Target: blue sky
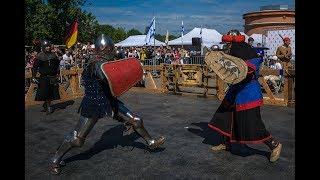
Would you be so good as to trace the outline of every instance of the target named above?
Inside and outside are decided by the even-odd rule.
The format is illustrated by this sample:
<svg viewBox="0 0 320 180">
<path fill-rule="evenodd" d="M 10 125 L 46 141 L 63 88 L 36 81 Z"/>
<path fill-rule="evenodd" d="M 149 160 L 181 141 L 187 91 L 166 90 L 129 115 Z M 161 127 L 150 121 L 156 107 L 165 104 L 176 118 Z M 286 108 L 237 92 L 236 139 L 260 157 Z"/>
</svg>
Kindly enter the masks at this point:
<svg viewBox="0 0 320 180">
<path fill-rule="evenodd" d="M 122 27 L 126 30 L 133 28 L 140 30 L 143 34 L 146 26 L 150 24 L 152 17 L 156 16 L 156 33 L 165 34 L 168 29 L 170 34 L 179 35 L 181 32 L 181 20 L 184 24 L 185 32 L 186 33 L 196 27 L 215 28 L 219 33 L 224 33 L 231 29 L 238 29 L 243 32 L 244 21 L 241 16 L 245 13 L 255 11 L 259 11 L 260 6 L 269 5 L 276 5 L 281 4 L 294 5 L 294 0 L 88 0 L 83 9 L 95 15 L 100 24 L 109 24 L 115 27 Z"/>
</svg>

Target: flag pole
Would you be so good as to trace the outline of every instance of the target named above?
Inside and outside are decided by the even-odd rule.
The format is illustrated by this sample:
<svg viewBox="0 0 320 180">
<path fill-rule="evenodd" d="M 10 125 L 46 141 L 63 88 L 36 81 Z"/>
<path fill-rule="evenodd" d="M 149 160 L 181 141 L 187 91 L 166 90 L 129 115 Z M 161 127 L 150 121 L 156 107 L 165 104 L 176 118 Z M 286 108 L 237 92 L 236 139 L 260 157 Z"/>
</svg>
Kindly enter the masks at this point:
<svg viewBox="0 0 320 180">
<path fill-rule="evenodd" d="M 154 28 L 153 32 L 154 34 L 153 33 L 154 41 L 154 50 L 153 65 L 153 73 L 155 73 L 155 69 L 154 69 L 156 64 L 155 60 L 156 62 L 156 55 L 155 40 L 155 33 L 156 35 L 155 31 L 156 27 L 155 29 L 155 15 L 154 17 L 154 27 L 152 24 L 152 28 Z"/>
<path fill-rule="evenodd" d="M 155 31 L 156 27 L 155 29 L 155 16 L 154 19 L 154 32 L 153 30 L 154 36 L 153 34 L 154 40 L 154 54 L 156 55 L 155 41 L 155 33 L 156 35 Z M 155 56 L 154 57 L 155 59 Z M 154 62 L 155 62 L 155 61 L 154 60 Z M 155 65 L 155 64 L 154 63 L 154 65 Z"/>
<path fill-rule="evenodd" d="M 166 35 L 166 41 L 165 39 L 166 45 L 166 47 L 168 47 L 169 35 L 168 29 Z"/>
<path fill-rule="evenodd" d="M 156 36 L 155 29 L 156 29 L 155 26 L 154 24 L 154 34 L 153 38 L 154 36 L 154 49 L 155 47 L 155 34 Z M 154 18 L 154 23 L 155 25 L 155 20 Z"/>
<path fill-rule="evenodd" d="M 183 48 L 183 35 L 182 37 L 182 50 Z"/>
<path fill-rule="evenodd" d="M 202 37 L 202 26 L 200 30 L 201 38 L 201 56 L 203 56 L 203 50 Z"/>
<path fill-rule="evenodd" d="M 182 23 L 182 50 L 183 48 L 183 33 L 184 29 L 183 24 L 183 20 Z"/>
</svg>

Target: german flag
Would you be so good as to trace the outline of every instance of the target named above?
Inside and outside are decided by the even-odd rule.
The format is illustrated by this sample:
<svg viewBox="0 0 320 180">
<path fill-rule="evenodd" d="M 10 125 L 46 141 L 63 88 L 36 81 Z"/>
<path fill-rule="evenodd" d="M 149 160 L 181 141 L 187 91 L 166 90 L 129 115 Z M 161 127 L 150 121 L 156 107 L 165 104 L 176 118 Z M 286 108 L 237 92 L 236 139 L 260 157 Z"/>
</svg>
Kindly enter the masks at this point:
<svg viewBox="0 0 320 180">
<path fill-rule="evenodd" d="M 66 39 L 66 43 L 65 43 L 67 47 L 68 48 L 72 47 L 76 42 L 77 41 L 78 29 L 78 20 L 75 20 L 72 25 L 69 32 L 67 37 Z"/>
</svg>

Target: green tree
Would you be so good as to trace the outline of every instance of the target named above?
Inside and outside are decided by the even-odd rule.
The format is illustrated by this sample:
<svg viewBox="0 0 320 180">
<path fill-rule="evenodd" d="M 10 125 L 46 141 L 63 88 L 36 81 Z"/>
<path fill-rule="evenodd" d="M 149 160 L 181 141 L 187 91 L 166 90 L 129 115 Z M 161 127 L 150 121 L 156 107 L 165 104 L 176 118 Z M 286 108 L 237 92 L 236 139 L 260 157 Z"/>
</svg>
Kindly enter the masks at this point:
<svg viewBox="0 0 320 180">
<path fill-rule="evenodd" d="M 110 25 L 99 25 L 94 15 L 83 10 L 80 8 L 85 4 L 86 0 L 45 0 L 47 1 L 39 0 L 25 0 L 25 41 L 26 45 L 32 45 L 32 41 L 35 39 L 46 39 L 50 40 L 55 44 L 65 44 L 66 36 L 70 30 L 70 26 L 77 18 L 78 22 L 78 42 L 86 43 L 89 42 L 94 42 L 94 39 L 99 35 L 103 33 L 111 37 L 115 43 L 123 40 L 129 36 L 134 35 L 141 35 L 142 33 L 138 30 L 133 28 L 127 32 L 122 28 L 115 28 Z M 163 41 L 165 40 L 165 35 L 156 34 L 156 39 Z M 169 40 L 176 38 L 176 37 L 170 34 Z M 149 30 L 147 26 L 145 30 Z"/>
<path fill-rule="evenodd" d="M 166 36 L 167 35 L 156 34 L 155 37 L 156 39 L 162 42 L 165 42 Z M 177 37 L 173 35 L 169 35 L 169 41 L 177 38 Z"/>
<path fill-rule="evenodd" d="M 97 35 L 102 34 L 104 34 L 112 38 L 113 39 L 115 31 L 116 31 L 116 29 L 110 25 L 104 24 L 106 25 L 98 25 L 97 31 Z"/>
<path fill-rule="evenodd" d="M 52 11 L 52 9 L 44 4 L 41 0 L 26 0 L 25 3 L 26 4 L 25 9 L 25 41 L 27 44 L 31 44 L 34 39 L 37 38 L 41 39 L 50 36 L 52 36 L 52 33 L 50 29 L 50 24 L 46 23 L 49 18 Z"/>
<path fill-rule="evenodd" d="M 82 10 L 81 9 L 85 2 L 84 0 L 49 0 L 45 1 L 39 0 L 25 0 L 25 44 L 32 44 L 33 39 L 41 39 L 45 38 L 51 40 L 55 44 L 64 44 L 66 35 L 69 30 L 67 27 L 67 23 L 71 24 L 78 18 L 78 41 L 82 42 L 85 41 L 89 41 L 94 38 L 96 29 L 98 25 L 98 23 L 93 15 Z"/>
<path fill-rule="evenodd" d="M 122 28 L 117 28 L 114 32 L 113 36 L 112 37 L 112 38 L 115 42 L 116 43 L 121 41 L 127 38 L 127 34 L 125 30 Z"/>
<path fill-rule="evenodd" d="M 127 33 L 127 36 L 138 35 L 142 35 L 142 34 L 139 30 L 132 28 L 134 29 L 130 29 Z"/>
<path fill-rule="evenodd" d="M 174 39 L 178 38 L 178 36 L 170 35 L 169 36 L 169 41 Z"/>
<path fill-rule="evenodd" d="M 160 40 L 158 41 L 164 42 L 165 40 L 165 35 L 156 34 L 155 37 L 155 39 Z"/>
</svg>

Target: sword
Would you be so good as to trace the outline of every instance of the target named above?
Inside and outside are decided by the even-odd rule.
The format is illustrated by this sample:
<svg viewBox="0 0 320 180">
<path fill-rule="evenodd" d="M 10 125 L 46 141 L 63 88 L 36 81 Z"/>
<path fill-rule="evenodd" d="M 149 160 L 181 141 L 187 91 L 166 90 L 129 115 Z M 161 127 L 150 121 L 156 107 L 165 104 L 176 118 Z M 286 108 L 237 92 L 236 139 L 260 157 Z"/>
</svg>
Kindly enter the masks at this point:
<svg viewBox="0 0 320 180">
<path fill-rule="evenodd" d="M 281 34 L 277 34 L 281 37 L 282 40 L 284 40 L 284 39 Z"/>
</svg>

